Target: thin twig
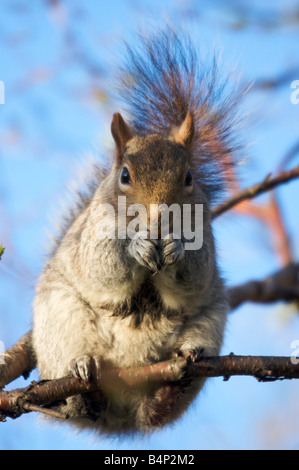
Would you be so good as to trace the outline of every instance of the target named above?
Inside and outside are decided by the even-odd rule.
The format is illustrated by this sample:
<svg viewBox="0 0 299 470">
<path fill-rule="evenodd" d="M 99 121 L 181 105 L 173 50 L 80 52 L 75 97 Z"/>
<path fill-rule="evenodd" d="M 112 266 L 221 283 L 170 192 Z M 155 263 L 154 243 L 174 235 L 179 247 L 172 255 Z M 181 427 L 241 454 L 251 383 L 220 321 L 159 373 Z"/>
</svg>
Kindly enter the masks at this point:
<svg viewBox="0 0 299 470">
<path fill-rule="evenodd" d="M 226 379 L 232 376 L 253 376 L 262 382 L 269 381 L 291 379 L 299 379 L 299 360 L 294 357 L 255 356 L 235 356 L 233 353 L 227 356 L 208 358 L 203 358 L 191 366 L 190 372 L 192 375 L 208 377 L 218 377 L 222 376 Z"/>
<path fill-rule="evenodd" d="M 29 412 L 33 411 L 38 412 L 44 414 L 53 418 L 64 419 L 68 419 L 68 415 L 52 409 L 40 406 L 38 406 L 33 404 L 25 403 L 23 407 L 25 411 Z"/>
<path fill-rule="evenodd" d="M 17 378 L 22 375 L 26 378 L 32 369 L 33 370 L 36 366 L 36 361 L 33 350 L 32 343 L 32 332 L 30 331 L 23 336 L 10 348 L 3 354 L 1 354 L 0 369 L 0 389 Z"/>
<path fill-rule="evenodd" d="M 286 267 L 278 271 L 264 279 L 259 281 L 257 280 L 250 281 L 240 285 L 232 287 L 228 290 L 231 309 L 234 309 L 246 301 L 249 301 L 263 303 L 269 303 L 277 301 L 285 301 L 290 302 L 295 301 L 299 302 L 299 263 L 291 263 Z"/>
<path fill-rule="evenodd" d="M 217 206 L 213 209 L 212 214 L 212 220 L 225 212 L 229 210 L 241 202 L 245 200 L 254 198 L 258 195 L 270 190 L 276 187 L 281 184 L 285 183 L 299 177 L 299 165 L 293 169 L 281 172 L 277 176 L 272 178 L 270 174 L 261 182 L 251 186 L 239 192 L 235 195 Z"/>
</svg>

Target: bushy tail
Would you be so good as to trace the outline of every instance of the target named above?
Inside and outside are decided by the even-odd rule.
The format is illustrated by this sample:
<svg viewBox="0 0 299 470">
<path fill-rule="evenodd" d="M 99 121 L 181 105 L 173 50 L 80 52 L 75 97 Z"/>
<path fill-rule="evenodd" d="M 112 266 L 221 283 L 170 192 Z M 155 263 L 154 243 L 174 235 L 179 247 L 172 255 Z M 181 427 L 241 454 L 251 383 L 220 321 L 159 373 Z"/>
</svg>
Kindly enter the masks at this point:
<svg viewBox="0 0 299 470">
<path fill-rule="evenodd" d="M 238 148 L 236 127 L 237 115 L 236 105 L 239 99 L 239 95 L 230 90 L 230 81 L 219 76 L 215 55 L 208 65 L 200 59 L 188 35 L 176 32 L 168 26 L 166 29 L 153 34 L 147 37 L 139 35 L 139 41 L 132 46 L 127 45 L 127 54 L 122 73 L 120 92 L 129 120 L 139 134 L 158 133 L 162 135 L 168 135 L 173 126 L 179 125 L 184 119 L 188 110 L 193 113 L 195 126 L 195 134 L 192 147 L 195 174 L 212 200 L 227 185 Z"/>
</svg>

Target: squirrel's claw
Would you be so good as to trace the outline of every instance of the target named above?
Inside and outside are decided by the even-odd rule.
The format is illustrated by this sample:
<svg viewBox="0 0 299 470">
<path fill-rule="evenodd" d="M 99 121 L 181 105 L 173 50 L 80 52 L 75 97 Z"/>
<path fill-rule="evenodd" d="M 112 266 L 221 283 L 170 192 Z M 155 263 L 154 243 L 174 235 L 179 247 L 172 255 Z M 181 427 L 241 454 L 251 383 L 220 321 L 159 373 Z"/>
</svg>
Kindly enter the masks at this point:
<svg viewBox="0 0 299 470">
<path fill-rule="evenodd" d="M 184 254 L 184 246 L 181 240 L 179 239 L 175 239 L 172 237 L 170 237 L 163 240 L 163 257 L 164 265 L 167 266 L 171 265 L 183 258 Z"/>
<path fill-rule="evenodd" d="M 136 260 L 140 265 L 150 270 L 155 274 L 162 269 L 162 265 L 159 254 L 157 248 L 157 241 L 152 239 L 146 238 L 142 232 L 138 232 L 134 238 L 131 241 L 129 245 L 129 252 Z"/>
<path fill-rule="evenodd" d="M 171 357 L 172 358 L 176 358 L 180 356 L 182 356 L 186 359 L 188 363 L 193 363 L 197 361 L 198 359 L 204 355 L 205 350 L 203 347 L 200 347 L 189 350 L 190 349 L 183 349 L 177 350 L 172 352 Z"/>
<path fill-rule="evenodd" d="M 89 382 L 91 378 L 92 357 L 87 355 L 83 356 L 72 360 L 69 366 L 69 369 L 73 376 L 76 377 L 80 378 L 85 382 Z"/>
</svg>

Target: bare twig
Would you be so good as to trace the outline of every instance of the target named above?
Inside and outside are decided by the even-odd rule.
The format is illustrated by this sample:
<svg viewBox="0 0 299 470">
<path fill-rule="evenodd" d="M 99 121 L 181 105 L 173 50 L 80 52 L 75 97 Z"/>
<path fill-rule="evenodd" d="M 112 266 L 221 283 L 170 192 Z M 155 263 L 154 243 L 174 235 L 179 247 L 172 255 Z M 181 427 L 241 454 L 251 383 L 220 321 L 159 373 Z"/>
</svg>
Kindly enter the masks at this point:
<svg viewBox="0 0 299 470">
<path fill-rule="evenodd" d="M 33 350 L 32 343 L 32 335 L 31 330 L 22 337 L 10 348 L 1 356 L 2 360 L 0 362 L 0 389 L 17 378 L 22 375 L 26 378 L 32 369 L 33 370 L 36 366 L 36 362 Z"/>
<path fill-rule="evenodd" d="M 39 406 L 32 404 L 28 403 L 24 403 L 23 407 L 24 411 L 25 412 L 29 412 L 33 411 L 42 413 L 53 418 L 63 419 L 67 419 L 68 418 L 67 414 L 62 413 L 52 409 L 41 406 Z"/>
<path fill-rule="evenodd" d="M 190 373 L 194 376 L 215 377 L 219 377 L 223 376 L 226 380 L 232 376 L 253 376 L 261 382 L 290 379 L 299 379 L 299 360 L 294 357 L 255 356 L 236 356 L 231 353 L 230 355 L 210 358 L 201 358 L 198 362 L 193 364 L 190 369 Z"/>
<path fill-rule="evenodd" d="M 239 192 L 229 199 L 220 204 L 213 209 L 212 214 L 213 219 L 217 217 L 225 212 L 229 210 L 241 202 L 245 200 L 254 198 L 258 195 L 270 190 L 276 187 L 281 184 L 285 183 L 299 177 L 299 165 L 293 169 L 281 172 L 277 176 L 272 178 L 270 174 L 261 182 L 247 188 Z"/>
<path fill-rule="evenodd" d="M 236 308 L 245 301 L 250 301 L 264 303 L 269 303 L 281 300 L 288 301 L 299 301 L 299 263 L 293 263 L 282 269 L 261 281 L 250 281 L 240 285 L 230 288 L 229 291 L 230 304 L 232 309 Z"/>
</svg>

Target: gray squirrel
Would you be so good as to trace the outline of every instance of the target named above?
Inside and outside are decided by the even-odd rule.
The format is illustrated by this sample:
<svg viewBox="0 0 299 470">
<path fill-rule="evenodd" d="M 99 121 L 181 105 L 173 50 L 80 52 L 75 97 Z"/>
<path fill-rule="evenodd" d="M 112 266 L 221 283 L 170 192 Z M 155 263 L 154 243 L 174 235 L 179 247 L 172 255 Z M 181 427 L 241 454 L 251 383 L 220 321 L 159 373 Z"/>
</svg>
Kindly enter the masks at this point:
<svg viewBox="0 0 299 470">
<path fill-rule="evenodd" d="M 126 121 L 119 112 L 113 115 L 111 130 L 115 145 L 114 160 L 109 170 L 104 172 L 100 165 L 91 179 L 89 194 L 82 197 L 77 209 L 72 212 L 48 259 L 38 282 L 34 304 L 33 344 L 41 379 L 59 378 L 71 373 L 88 382 L 93 364 L 99 357 L 118 367 L 141 366 L 170 359 L 178 355 L 195 359 L 199 356 L 214 356 L 219 354 L 222 344 L 228 306 L 226 289 L 217 267 L 211 223 L 211 207 L 227 183 L 236 147 L 234 133 L 235 105 L 237 100 L 225 92 L 226 84 L 218 78 L 215 61 L 210 65 L 202 65 L 188 36 L 168 28 L 149 37 L 140 37 L 137 46 L 127 48 L 127 58 L 123 67 L 120 94 L 126 105 Z M 72 397 L 56 407 L 67 414 L 72 422 L 83 428 L 96 429 L 102 434 L 146 433 L 171 423 L 186 411 L 205 383 L 205 378 L 191 378 L 175 382 L 108 393 L 94 392 Z M 105 215 L 99 210 L 102 204 L 113 207 L 115 216 L 119 213 L 119 196 L 125 200 L 125 209 L 137 203 L 148 209 L 153 205 L 190 205 L 193 225 L 196 205 L 203 205 L 202 246 L 197 250 L 187 250 L 185 237 L 175 238 L 173 231 L 174 219 L 170 220 L 168 236 L 161 236 L 160 210 L 154 214 L 159 237 L 151 238 L 149 230 L 137 231 L 134 237 L 100 237 L 98 232 Z M 106 217 L 107 226 L 119 228 L 116 221 Z M 126 228 L 133 217 L 127 214 L 123 221 Z M 145 228 L 150 220 L 142 220 Z"/>
</svg>

